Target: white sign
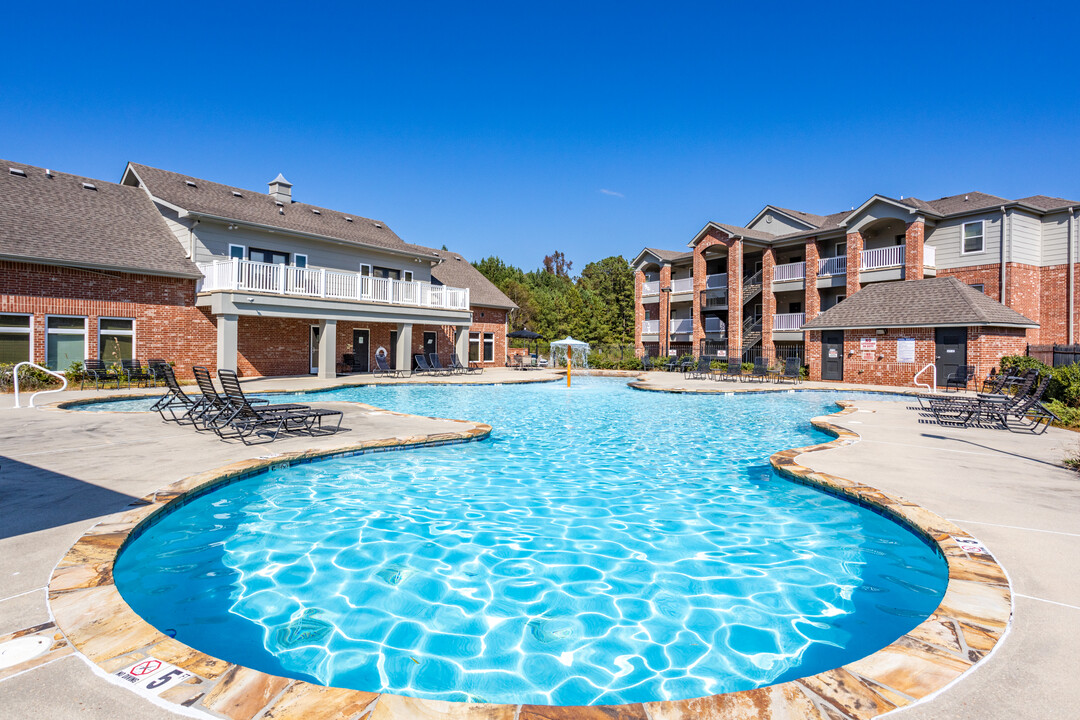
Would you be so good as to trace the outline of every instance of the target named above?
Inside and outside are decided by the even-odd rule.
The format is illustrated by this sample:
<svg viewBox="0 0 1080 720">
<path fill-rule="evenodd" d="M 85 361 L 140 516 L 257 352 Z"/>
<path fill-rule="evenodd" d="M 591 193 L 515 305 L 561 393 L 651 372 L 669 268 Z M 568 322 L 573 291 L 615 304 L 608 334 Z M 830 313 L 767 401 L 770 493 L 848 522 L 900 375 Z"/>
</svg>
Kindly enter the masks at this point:
<svg viewBox="0 0 1080 720">
<path fill-rule="evenodd" d="M 864 351 L 873 351 L 877 349 L 877 338 L 862 338 L 860 341 L 860 350 Z"/>
<path fill-rule="evenodd" d="M 915 363 L 915 347 L 916 343 L 915 339 L 907 338 L 901 338 L 897 340 L 897 363 Z"/>
<path fill-rule="evenodd" d="M 158 694 L 165 690 L 190 678 L 192 674 L 173 665 L 154 658 L 146 658 L 115 672 L 115 676 L 128 683 L 136 690 L 150 694 Z"/>
<path fill-rule="evenodd" d="M 970 554 L 975 554 L 990 555 L 989 551 L 977 540 L 970 538 L 953 538 L 963 551 Z"/>
</svg>

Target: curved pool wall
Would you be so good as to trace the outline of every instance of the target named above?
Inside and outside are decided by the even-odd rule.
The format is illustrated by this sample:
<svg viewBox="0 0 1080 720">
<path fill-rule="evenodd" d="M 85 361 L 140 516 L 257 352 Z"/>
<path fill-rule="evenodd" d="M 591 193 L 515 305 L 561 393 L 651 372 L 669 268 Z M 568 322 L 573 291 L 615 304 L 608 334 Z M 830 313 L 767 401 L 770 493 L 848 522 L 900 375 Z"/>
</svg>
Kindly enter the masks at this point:
<svg viewBox="0 0 1080 720">
<path fill-rule="evenodd" d="M 978 544 L 953 525 L 913 504 L 846 479 L 819 474 L 793 462 L 798 453 L 849 444 L 856 436 L 819 417 L 813 423 L 839 438 L 824 444 L 775 453 L 771 461 L 785 475 L 871 507 L 917 530 L 942 548 L 949 566 L 949 588 L 942 603 L 928 619 L 901 638 L 860 661 L 821 674 L 781 683 L 767 690 L 737 692 L 685 701 L 647 704 L 653 717 L 660 711 L 665 718 L 688 718 L 721 708 L 764 708 L 794 713 L 793 717 L 820 717 L 813 709 L 823 703 L 844 708 L 857 692 L 858 717 L 871 717 L 941 689 L 993 648 L 1008 622 L 1011 606 L 1007 580 L 992 558 L 972 547 Z M 213 687 L 233 683 L 238 673 L 287 690 L 289 707 L 299 696 L 330 707 L 327 693 L 303 681 L 289 683 L 187 648 L 148 627 L 118 596 L 109 573 L 118 548 L 135 531 L 140 531 L 178 497 L 186 502 L 192 489 L 200 493 L 245 474 L 263 471 L 275 461 L 249 461 L 219 472 L 190 477 L 146 498 L 137 509 L 103 523 L 84 536 L 58 566 L 50 586 L 50 601 L 57 621 L 74 645 L 98 663 L 116 666 L 120 652 L 138 648 L 193 671 Z M 381 709 L 450 711 L 450 707 L 387 694 L 335 691 L 332 696 L 349 705 L 377 700 Z M 525 706 L 457 705 L 454 717 L 515 717 Z M 86 627 L 85 606 L 91 596 L 111 614 Z M 137 639 L 103 637 L 118 621 L 123 627 L 138 626 Z M 948 645 L 943 639 L 949 632 L 967 638 L 946 651 L 964 658 L 932 656 Z M 609 709 L 631 717 L 644 717 L 641 705 L 623 705 Z M 310 460 L 310 453 L 294 453 L 283 462 Z M 904 689 L 901 696 L 889 691 L 890 686 Z M 391 439 L 368 447 L 394 445 Z M 916 677 L 918 682 L 896 681 Z M 282 698 L 273 707 L 287 703 Z M 586 708 L 577 708 L 585 718 Z"/>
</svg>

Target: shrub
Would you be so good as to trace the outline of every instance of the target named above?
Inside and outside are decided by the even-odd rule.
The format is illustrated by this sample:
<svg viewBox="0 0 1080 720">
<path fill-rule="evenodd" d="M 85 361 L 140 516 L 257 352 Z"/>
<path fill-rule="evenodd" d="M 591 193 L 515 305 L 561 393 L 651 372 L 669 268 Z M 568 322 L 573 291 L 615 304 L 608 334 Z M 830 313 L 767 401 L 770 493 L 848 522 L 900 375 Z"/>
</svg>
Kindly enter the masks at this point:
<svg viewBox="0 0 1080 720">
<path fill-rule="evenodd" d="M 1080 428 L 1080 408 L 1068 406 L 1058 400 L 1053 400 L 1046 404 L 1048 409 L 1060 419 L 1060 426 L 1068 428 Z"/>
<path fill-rule="evenodd" d="M 719 370 L 722 372 L 726 372 L 728 367 L 727 361 L 719 360 L 713 360 L 710 364 L 710 368 L 714 370 Z"/>
<path fill-rule="evenodd" d="M 634 356 L 625 356 L 621 363 L 618 364 L 619 369 L 628 370 L 641 370 L 643 366 L 641 359 Z"/>
<path fill-rule="evenodd" d="M 19 372 L 19 383 L 20 391 L 32 391 L 58 384 L 59 380 L 55 377 L 37 368 L 30 366 L 23 366 Z M 0 391 L 11 393 L 14 389 L 14 378 L 13 374 L 15 363 L 2 363 L 0 367 Z"/>
</svg>

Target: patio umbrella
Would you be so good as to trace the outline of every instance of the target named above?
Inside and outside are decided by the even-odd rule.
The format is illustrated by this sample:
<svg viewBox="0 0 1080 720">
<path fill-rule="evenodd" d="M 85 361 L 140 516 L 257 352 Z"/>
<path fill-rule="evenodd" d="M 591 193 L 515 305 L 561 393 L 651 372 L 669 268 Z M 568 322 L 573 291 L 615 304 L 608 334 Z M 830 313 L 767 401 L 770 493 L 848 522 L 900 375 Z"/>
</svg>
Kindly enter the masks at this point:
<svg viewBox="0 0 1080 720">
<path fill-rule="evenodd" d="M 522 329 L 507 334 L 507 338 L 515 339 L 530 340 L 536 341 L 542 337 L 541 335 L 527 329 Z M 538 356 L 538 343 L 534 343 L 535 352 Z"/>
</svg>

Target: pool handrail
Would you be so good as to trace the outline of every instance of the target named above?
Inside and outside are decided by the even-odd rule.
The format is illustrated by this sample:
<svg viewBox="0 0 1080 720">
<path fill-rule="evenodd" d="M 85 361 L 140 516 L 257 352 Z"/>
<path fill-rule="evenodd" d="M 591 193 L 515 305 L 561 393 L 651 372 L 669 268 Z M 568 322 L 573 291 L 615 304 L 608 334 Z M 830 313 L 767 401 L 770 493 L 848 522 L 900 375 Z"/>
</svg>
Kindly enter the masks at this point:
<svg viewBox="0 0 1080 720">
<path fill-rule="evenodd" d="M 15 401 L 14 408 L 21 408 L 20 399 L 19 376 L 19 371 L 22 366 L 28 365 L 63 380 L 60 388 L 45 390 L 41 390 L 33 393 L 30 397 L 27 407 L 35 407 L 34 400 L 38 395 L 63 391 L 67 388 L 68 380 L 64 374 L 57 372 L 28 361 L 24 361 L 16 364 L 12 370 Z"/>
</svg>

